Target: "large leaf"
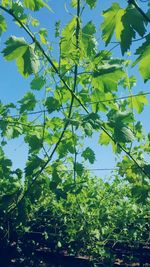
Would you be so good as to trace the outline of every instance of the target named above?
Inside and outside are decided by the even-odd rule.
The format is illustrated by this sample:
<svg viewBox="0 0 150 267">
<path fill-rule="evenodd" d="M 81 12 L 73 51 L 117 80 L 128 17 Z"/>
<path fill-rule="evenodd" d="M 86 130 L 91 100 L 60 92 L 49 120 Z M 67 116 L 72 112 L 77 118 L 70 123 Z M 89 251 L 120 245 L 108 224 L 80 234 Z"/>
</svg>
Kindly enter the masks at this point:
<svg viewBox="0 0 150 267">
<path fill-rule="evenodd" d="M 118 69 L 114 67 L 110 67 L 103 69 L 100 70 L 95 72 L 94 73 L 92 80 L 92 84 L 94 87 L 99 89 L 99 90 L 107 92 L 111 90 L 111 91 L 115 91 L 117 90 L 118 82 L 123 78 L 125 74 L 123 70 L 120 68 Z"/>
<path fill-rule="evenodd" d="M 19 38 L 15 36 L 11 36 L 6 42 L 6 48 L 1 52 L 4 54 L 4 58 L 7 60 L 16 60 L 16 63 L 19 71 L 24 77 L 28 77 L 30 75 L 34 73 L 37 73 L 39 68 L 39 61 L 35 52 L 35 44 L 33 44 L 29 45 L 25 40 L 24 38 Z"/>
<path fill-rule="evenodd" d="M 121 46 L 122 54 L 123 54 L 129 49 L 132 42 L 132 39 L 136 37 L 136 33 L 138 33 L 142 38 L 146 31 L 145 25 L 145 21 L 143 17 L 136 8 L 130 5 L 126 10 L 126 11 L 122 18 L 123 28 L 121 35 Z"/>
<path fill-rule="evenodd" d="M 123 14 L 124 16 L 125 10 L 120 7 L 118 3 L 113 3 L 111 7 L 105 11 L 103 13 L 104 18 L 104 22 L 101 24 L 102 34 L 102 39 L 105 41 L 106 45 L 109 43 L 115 31 L 117 41 L 118 40 L 119 42 L 120 40 L 121 33 L 123 29 L 122 19 L 121 21 Z"/>
<path fill-rule="evenodd" d="M 0 14 L 0 37 L 2 33 L 6 31 L 7 27 L 7 25 L 3 16 Z"/>
<path fill-rule="evenodd" d="M 150 35 L 147 36 L 149 37 L 147 37 L 145 42 L 137 49 L 135 54 L 139 56 L 134 63 L 133 66 L 137 64 L 138 62 L 139 66 L 139 69 L 140 73 L 144 80 L 145 83 L 149 78 L 150 80 L 150 70 L 149 66 L 150 58 Z"/>
</svg>

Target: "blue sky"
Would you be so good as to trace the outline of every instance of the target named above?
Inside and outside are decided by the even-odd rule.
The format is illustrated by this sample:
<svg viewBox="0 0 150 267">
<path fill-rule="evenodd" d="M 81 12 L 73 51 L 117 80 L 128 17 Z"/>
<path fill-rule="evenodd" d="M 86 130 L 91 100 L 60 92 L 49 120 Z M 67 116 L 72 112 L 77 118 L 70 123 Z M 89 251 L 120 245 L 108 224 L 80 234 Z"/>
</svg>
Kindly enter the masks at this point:
<svg viewBox="0 0 150 267">
<path fill-rule="evenodd" d="M 3 59 L 0 53 L 0 69 L 1 83 L 0 98 L 3 103 L 15 102 L 19 99 L 22 98 L 26 91 L 30 90 L 30 80 L 33 78 L 24 79 L 18 72 L 16 67 L 15 62 L 7 62 Z M 40 12 L 36 13 L 36 17 L 41 21 L 41 27 L 46 27 L 49 31 L 49 35 L 50 41 L 53 41 L 53 34 L 55 26 L 54 27 L 56 20 L 61 20 L 62 26 L 63 26 L 71 19 L 71 15 L 66 11 L 68 8 L 68 12 L 74 12 L 70 9 L 68 0 L 52 0 L 48 2 L 52 8 L 54 12 L 53 14 L 46 9 L 42 9 Z M 94 168 L 111 168 L 114 166 L 114 162 L 115 156 L 112 152 L 111 147 L 98 147 L 97 144 L 98 135 L 96 133 L 90 142 L 91 148 L 95 149 L 97 160 L 93 166 L 90 167 Z M 6 152 L 7 156 L 13 160 L 13 164 L 14 168 L 23 167 L 27 158 L 27 147 L 24 145 L 23 138 L 19 138 L 18 140 L 11 140 L 9 144 L 6 148 Z M 111 0 L 105 1 L 98 1 L 97 9 L 91 12 L 88 8 L 83 14 L 85 22 L 92 20 L 99 26 L 102 21 L 101 11 L 106 9 L 110 6 L 112 2 Z M 4 33 L 0 41 L 0 50 L 2 50 L 4 46 L 4 43 L 10 35 L 15 35 L 19 37 L 23 36 L 29 40 L 30 40 L 24 32 L 23 30 L 18 28 L 12 20 L 9 15 L 6 15 L 7 19 L 8 27 L 8 31 Z M 140 91 L 150 91 L 150 81 L 144 84 L 141 78 L 138 73 L 136 68 L 131 71 L 136 74 L 138 81 L 137 86 L 135 87 L 133 92 L 136 93 Z M 147 132 L 150 132 L 149 120 L 150 110 L 150 106 L 148 105 L 142 115 L 137 116 L 142 122 Z M 114 49 L 114 56 L 120 56 L 120 49 Z M 99 46 L 100 50 L 104 48 L 104 44 L 100 42 Z M 99 175 L 99 176 L 108 174 L 105 172 L 102 173 L 95 173 Z M 125 4 L 125 1 L 120 1 L 124 4 Z M 124 92 L 124 95 L 127 95 L 127 92 Z"/>
</svg>

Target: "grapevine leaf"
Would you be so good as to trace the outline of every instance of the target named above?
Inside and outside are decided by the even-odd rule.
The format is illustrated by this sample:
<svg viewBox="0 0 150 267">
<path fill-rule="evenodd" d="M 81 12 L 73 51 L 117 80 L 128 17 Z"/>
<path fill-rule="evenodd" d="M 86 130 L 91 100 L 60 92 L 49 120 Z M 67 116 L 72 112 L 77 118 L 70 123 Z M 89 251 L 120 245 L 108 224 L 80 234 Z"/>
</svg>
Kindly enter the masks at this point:
<svg viewBox="0 0 150 267">
<path fill-rule="evenodd" d="M 19 72 L 25 77 L 27 77 L 33 73 L 37 73 L 39 66 L 39 61 L 35 53 L 35 44 L 33 44 L 29 45 L 25 40 L 24 38 L 18 38 L 15 36 L 11 36 L 6 42 L 6 48 L 1 52 L 4 54 L 4 58 L 9 61 L 10 60 L 16 60 L 16 63 L 18 67 Z"/>
<path fill-rule="evenodd" d="M 22 99 L 18 101 L 21 105 L 20 109 L 20 113 L 23 113 L 25 111 L 31 111 L 35 108 L 36 102 L 36 100 L 34 94 L 30 92 L 27 92 Z"/>
<path fill-rule="evenodd" d="M 121 46 L 122 54 L 123 54 L 130 48 L 132 41 L 133 37 L 134 39 L 136 35 L 136 31 L 141 37 L 143 37 L 146 31 L 145 25 L 145 20 L 144 20 L 142 15 L 138 12 L 136 8 L 132 6 L 128 6 L 125 13 L 122 18 L 122 22 L 124 27 L 121 35 Z"/>
<path fill-rule="evenodd" d="M 41 28 L 39 31 L 40 41 L 41 39 L 42 44 L 46 44 L 47 43 L 47 39 L 48 33 L 46 29 L 45 28 Z"/>
<path fill-rule="evenodd" d="M 16 62 L 18 67 L 19 72 L 25 77 L 27 77 L 32 74 L 34 73 L 35 75 L 38 71 L 39 67 L 39 61 L 34 51 L 35 45 L 36 44 L 31 44 L 33 45 L 29 45 L 26 50 L 22 57 L 17 58 Z"/>
<path fill-rule="evenodd" d="M 75 169 L 77 173 L 81 178 L 82 175 L 84 170 L 84 166 L 80 163 L 77 162 L 75 168 Z"/>
<path fill-rule="evenodd" d="M 96 40 L 94 36 L 95 32 L 96 34 L 96 29 L 94 23 L 93 25 L 92 21 L 89 21 L 84 27 L 82 30 L 82 42 L 84 47 L 85 53 L 86 51 L 87 56 L 90 56 L 88 57 L 95 55 L 96 51 Z"/>
<path fill-rule="evenodd" d="M 117 122 L 119 123 L 116 123 L 114 130 L 114 138 L 116 142 L 121 143 L 125 143 L 132 142 L 135 138 L 133 133 L 130 128 L 126 127 L 126 125 L 120 122 L 121 123 Z"/>
<path fill-rule="evenodd" d="M 140 113 L 143 111 L 145 103 L 146 104 L 148 104 L 148 100 L 145 95 L 138 95 L 140 96 L 132 97 L 132 98 L 129 105 L 130 108 L 135 108 L 139 114 Z"/>
<path fill-rule="evenodd" d="M 33 156 L 29 157 L 29 159 L 25 168 L 25 172 L 26 176 L 30 176 L 31 175 L 35 172 L 36 172 L 39 167 L 40 169 L 40 167 L 44 162 L 42 159 L 35 155 L 31 155 Z"/>
<path fill-rule="evenodd" d="M 139 71 L 144 80 L 145 83 L 149 78 L 150 80 L 150 70 L 149 66 L 150 58 L 150 35 L 147 36 L 149 37 L 147 37 L 145 42 L 142 45 L 142 46 L 137 49 L 135 54 L 139 56 L 134 63 L 133 66 L 137 64 L 138 62 L 139 66 Z"/>
<path fill-rule="evenodd" d="M 123 70 L 119 69 L 117 69 L 112 67 L 110 68 L 101 70 L 94 72 L 94 74 L 92 80 L 92 85 L 96 88 L 97 88 L 101 91 L 103 91 L 107 92 L 111 90 L 111 91 L 115 91 L 117 90 L 118 82 L 123 78 L 125 74 Z"/>
<path fill-rule="evenodd" d="M 123 16 L 125 12 L 124 9 L 121 8 L 118 3 L 113 3 L 111 7 L 105 11 L 103 13 L 104 18 L 104 22 L 101 25 L 102 34 L 102 38 L 105 42 L 107 46 L 109 43 L 115 31 L 117 41 L 120 41 L 121 35 L 122 29 L 123 31 L 122 16 Z"/>
<path fill-rule="evenodd" d="M 97 0 L 86 0 L 86 2 L 90 7 L 91 9 L 95 7 L 96 5 Z"/>
<path fill-rule="evenodd" d="M 36 76 L 32 81 L 30 84 L 31 85 L 31 89 L 36 90 L 40 90 L 45 84 L 45 78 L 42 76 Z"/>
<path fill-rule="evenodd" d="M 95 159 L 95 154 L 91 148 L 87 147 L 82 153 L 82 158 L 83 156 L 85 160 L 88 160 L 92 165 L 94 163 Z"/>
<path fill-rule="evenodd" d="M 6 31 L 7 27 L 7 25 L 3 16 L 0 14 L 0 37 L 2 33 Z"/>
<path fill-rule="evenodd" d="M 60 106 L 60 102 L 56 99 L 53 97 L 48 97 L 46 100 L 45 104 L 47 108 L 49 113 L 51 113 L 56 110 L 59 110 Z"/>
<path fill-rule="evenodd" d="M 99 143 L 102 145 L 108 145 L 110 142 L 110 137 L 103 131 L 100 136 L 99 139 Z"/>
<path fill-rule="evenodd" d="M 37 137 L 36 135 L 31 135 L 33 136 L 27 136 L 25 139 L 25 140 L 29 145 L 30 149 L 29 152 L 34 153 L 32 152 L 37 152 L 41 149 L 39 148 L 42 148 L 42 140 Z"/>
<path fill-rule="evenodd" d="M 15 36 L 11 36 L 6 42 L 5 45 L 6 43 L 6 47 L 2 52 L 3 54 L 5 59 L 9 61 L 12 60 L 17 59 L 17 58 L 22 56 L 25 52 L 28 46 L 28 45 L 24 38 L 19 38 Z"/>
<path fill-rule="evenodd" d="M 24 6 L 29 9 L 33 11 L 39 11 L 41 8 L 46 7 L 52 12 L 52 9 L 48 6 L 50 5 L 46 4 L 43 0 L 24 0 Z"/>
</svg>

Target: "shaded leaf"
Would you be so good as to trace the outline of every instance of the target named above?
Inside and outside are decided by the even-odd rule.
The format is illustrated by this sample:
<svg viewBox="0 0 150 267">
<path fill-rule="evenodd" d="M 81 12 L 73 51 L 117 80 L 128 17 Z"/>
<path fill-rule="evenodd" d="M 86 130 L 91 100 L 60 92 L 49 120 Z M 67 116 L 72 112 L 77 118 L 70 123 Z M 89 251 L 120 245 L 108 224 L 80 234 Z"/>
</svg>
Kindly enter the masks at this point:
<svg viewBox="0 0 150 267">
<path fill-rule="evenodd" d="M 144 26 L 145 22 L 144 18 L 136 8 L 130 5 L 131 6 L 128 6 L 125 13 L 122 18 L 123 28 L 121 35 L 121 46 L 122 54 L 124 54 L 130 47 L 132 43 L 132 39 L 136 37 L 136 33 L 138 33 L 142 38 L 146 31 L 145 24 Z"/>
<path fill-rule="evenodd" d="M 23 113 L 25 111 L 30 111 L 34 109 L 36 104 L 36 100 L 34 94 L 30 92 L 27 92 L 21 100 L 17 102 L 21 104 L 20 111 L 20 113 Z"/>
<path fill-rule="evenodd" d="M 87 147 L 82 153 L 81 156 L 84 157 L 85 160 L 88 160 L 92 165 L 94 163 L 95 159 L 95 154 L 91 148 Z"/>
<path fill-rule="evenodd" d="M 59 110 L 60 106 L 60 102 L 56 99 L 53 97 L 48 97 L 46 100 L 45 105 L 47 108 L 49 113 L 51 113 L 56 110 Z"/>
<path fill-rule="evenodd" d="M 90 7 L 91 9 L 95 7 L 97 2 L 97 0 L 86 0 L 86 2 Z"/>
<path fill-rule="evenodd" d="M 42 76 L 36 76 L 31 82 L 30 84 L 31 88 L 31 89 L 35 90 L 39 90 L 44 86 L 46 81 L 45 82 L 45 78 Z"/>
</svg>

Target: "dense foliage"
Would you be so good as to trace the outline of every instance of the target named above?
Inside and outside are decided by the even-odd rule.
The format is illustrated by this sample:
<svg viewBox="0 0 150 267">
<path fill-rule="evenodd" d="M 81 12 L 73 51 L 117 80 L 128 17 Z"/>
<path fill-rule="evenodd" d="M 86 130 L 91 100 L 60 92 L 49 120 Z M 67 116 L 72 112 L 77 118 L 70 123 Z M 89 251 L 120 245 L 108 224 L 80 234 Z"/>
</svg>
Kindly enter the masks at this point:
<svg viewBox="0 0 150 267">
<path fill-rule="evenodd" d="M 6 61 L 15 61 L 19 73 L 25 78 L 30 79 L 30 89 L 16 103 L 0 104 L 0 129 L 1 133 L 0 162 L 0 218 L 1 222 L 0 231 L 1 248 L 15 243 L 23 261 L 24 245 L 39 247 L 39 242 L 32 237 L 28 244 L 22 240 L 35 232 L 41 233 L 41 241 L 54 251 L 65 250 L 71 254 L 89 255 L 93 258 L 105 259 L 110 257 L 109 252 L 105 245 L 112 240 L 124 240 L 132 242 L 149 242 L 149 206 L 150 202 L 149 191 L 150 165 L 147 161 L 150 150 L 150 133 L 145 133 L 141 121 L 137 120 L 138 116 L 143 110 L 148 101 L 146 93 L 141 90 L 133 94 L 132 90 L 136 83 L 137 77 L 129 74 L 133 67 L 138 66 L 140 75 L 146 83 L 150 78 L 150 72 L 149 68 L 150 52 L 148 25 L 150 21 L 149 8 L 145 11 L 134 0 L 118 2 L 108 3 L 108 8 L 102 12 L 103 22 L 99 25 L 85 19 L 86 12 L 94 12 L 99 4 L 96 0 L 67 0 L 70 11 L 66 10 L 68 17 L 68 22 L 64 27 L 62 20 L 56 21 L 51 43 L 48 29 L 42 27 L 42 23 L 37 18 L 37 13 L 47 8 L 49 12 L 58 12 L 52 10 L 48 3 L 42 0 L 28 0 L 20 1 L 0 0 L 0 36 L 7 30 L 7 16 L 8 14 L 22 31 L 22 36 L 9 36 L 5 42 L 2 51 L 3 56 Z M 118 158 L 115 169 L 107 180 L 93 175 L 90 171 L 91 165 L 96 161 L 96 153 L 90 145 L 96 133 L 98 137 L 98 145 L 112 146 L 113 152 Z M 12 161 L 5 156 L 5 148 L 12 138 L 17 140 L 21 135 L 28 148 L 28 158 L 24 171 L 19 166 L 14 170 L 12 166 Z M 99 49 L 99 41 L 102 48 L 104 44 L 108 49 Z M 121 56 L 116 57 L 115 48 Z M 62 2 L 59 8 L 63 8 Z"/>
</svg>

